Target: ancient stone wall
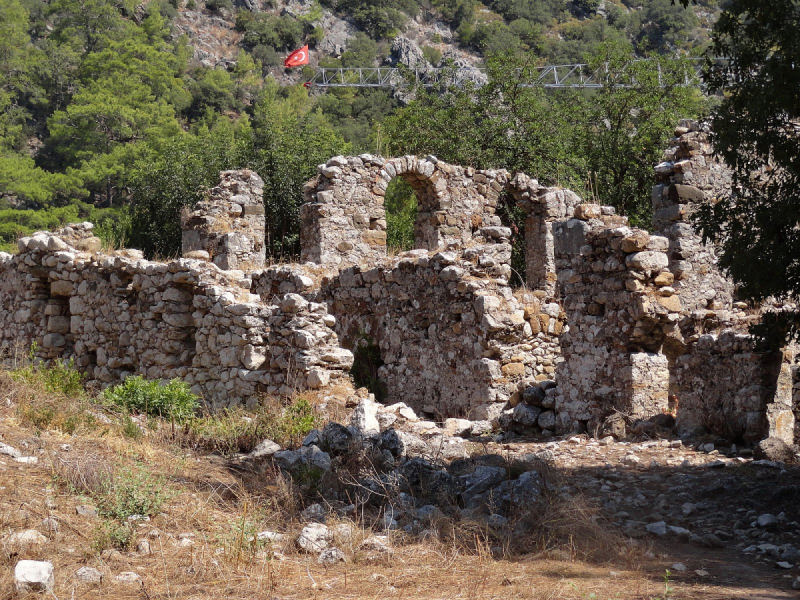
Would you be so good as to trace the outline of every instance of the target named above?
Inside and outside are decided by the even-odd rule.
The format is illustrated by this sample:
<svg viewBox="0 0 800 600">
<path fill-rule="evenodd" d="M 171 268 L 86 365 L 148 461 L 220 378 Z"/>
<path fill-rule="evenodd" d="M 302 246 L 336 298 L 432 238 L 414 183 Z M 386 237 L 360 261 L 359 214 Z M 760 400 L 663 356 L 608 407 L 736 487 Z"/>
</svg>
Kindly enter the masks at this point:
<svg viewBox="0 0 800 600">
<path fill-rule="evenodd" d="M 665 160 L 655 168 L 657 184 L 653 189 L 654 230 L 670 240 L 669 267 L 675 278 L 674 287 L 680 294 L 685 310 L 706 309 L 718 310 L 731 308 L 734 285 L 717 268 L 717 257 L 713 245 L 704 243 L 692 224 L 692 217 L 701 203 L 711 203 L 729 192 L 731 184 L 731 172 L 714 154 L 708 139 L 709 124 L 682 120 L 669 149 L 665 153 Z"/>
<path fill-rule="evenodd" d="M 559 390 L 556 410 L 561 430 L 595 432 L 607 416 L 617 411 L 634 418 L 649 418 L 668 409 L 668 387 L 669 375 L 666 358 L 660 351 L 666 336 L 675 328 L 681 308 L 680 300 L 671 285 L 673 278 L 668 268 L 668 239 L 628 227 L 626 219 L 603 213 L 603 209 L 595 205 L 581 205 L 574 219 L 560 222 L 554 227 L 556 260 L 560 291 L 568 327 L 559 339 L 564 360 L 556 371 Z"/>
<path fill-rule="evenodd" d="M 533 293 L 514 295 L 506 280 L 487 276 L 487 267 L 478 263 L 490 257 L 498 264 L 507 264 L 511 247 L 504 243 L 491 246 L 474 247 L 462 253 L 413 251 L 402 254 L 390 264 L 372 268 L 351 267 L 323 284 L 323 292 L 331 311 L 337 318 L 337 331 L 341 341 L 356 352 L 360 344 L 378 344 L 383 365 L 378 374 L 387 387 L 390 402 L 401 401 L 430 416 L 466 416 L 476 419 L 491 419 L 498 416 L 504 404 L 530 386 L 552 379 L 558 354 L 557 338 L 562 326 L 559 305 L 546 305 Z"/>
<path fill-rule="evenodd" d="M 304 187 L 306 201 L 301 210 L 303 225 L 301 233 L 302 260 L 326 266 L 342 268 L 353 265 L 373 264 L 386 258 L 386 220 L 384 197 L 389 182 L 396 177 L 404 178 L 412 187 L 418 200 L 418 214 L 415 224 L 415 249 L 438 250 L 455 250 L 503 236 L 502 223 L 496 212 L 501 193 L 510 193 L 514 201 L 526 211 L 527 283 L 530 288 L 546 290 L 551 297 L 555 289 L 555 276 L 552 245 L 552 222 L 571 215 L 580 198 L 568 190 L 539 187 L 538 181 L 520 173 L 513 177 L 505 170 L 479 170 L 444 163 L 431 156 L 424 158 L 409 156 L 389 160 L 369 155 L 354 157 L 335 157 L 319 168 L 320 174 Z"/>
<path fill-rule="evenodd" d="M 222 172 L 220 184 L 211 190 L 207 199 L 198 203 L 194 210 L 182 215 L 182 252 L 184 257 L 209 260 L 222 269 L 240 269 L 251 270 L 263 267 L 265 260 L 265 213 L 263 201 L 263 180 L 255 173 L 248 170 Z"/>
<path fill-rule="evenodd" d="M 674 394 L 678 403 L 677 426 L 682 433 L 712 432 L 732 441 L 755 442 L 767 437 L 778 437 L 789 443 L 793 443 L 794 423 L 792 395 L 793 382 L 790 363 L 794 357 L 780 352 L 759 352 L 753 336 L 728 330 L 717 334 L 704 334 L 692 345 L 690 351 L 678 358 L 674 367 Z"/>
<path fill-rule="evenodd" d="M 714 249 L 701 243 L 688 220 L 699 202 L 712 201 L 728 184 L 725 168 L 713 161 L 703 127 L 686 122 L 678 130 L 653 192 L 656 235 L 632 228 L 610 208 L 584 203 L 570 191 L 545 187 L 526 175 L 474 170 L 427 158 L 334 157 L 304 189 L 302 253 L 305 263 L 263 267 L 265 225 L 259 177 L 248 171 L 222 173 L 221 184 L 183 220 L 185 259 L 164 263 L 145 261 L 137 250 L 102 255 L 89 223 L 20 239 L 20 255 L 0 255 L 0 345 L 8 351 L 35 343 L 40 358 L 73 358 L 94 382 L 107 386 L 135 372 L 154 378 L 182 377 L 214 407 L 254 403 L 259 392 L 277 395 L 329 385 L 346 374 L 355 357 L 371 361 L 390 402 L 404 402 L 429 417 L 469 416 L 522 432 L 602 431 L 603 421 L 619 412 L 634 421 L 676 410 L 682 431 L 705 431 L 748 441 L 769 435 L 792 439 L 792 388 L 798 378 L 792 348 L 773 354 L 759 353 L 746 327 L 760 318 L 760 312 L 733 300 L 733 285 L 718 271 Z M 393 177 L 404 177 L 414 188 L 420 204 L 414 250 L 387 258 L 384 194 Z M 527 290 L 510 288 L 511 231 L 495 213 L 499 202 L 513 201 L 525 211 Z M 364 348 L 378 351 L 365 359 Z"/>
<path fill-rule="evenodd" d="M 742 302 L 735 302 L 734 284 L 718 269 L 715 247 L 704 243 L 694 227 L 692 217 L 702 203 L 713 203 L 731 191 L 731 171 L 714 154 L 708 138 L 710 125 L 687 120 L 680 123 L 665 155 L 665 161 L 655 167 L 657 184 L 653 189 L 654 228 L 669 239 L 669 266 L 676 279 L 672 285 L 679 294 L 683 307 L 681 319 L 666 340 L 663 350 L 668 359 L 670 372 L 670 395 L 677 404 L 677 426 L 684 434 L 703 431 L 740 441 L 754 441 L 773 435 L 790 442 L 793 436 L 794 420 L 791 396 L 791 365 L 794 353 L 790 346 L 783 352 L 758 351 L 757 342 L 748 332 L 749 326 L 758 322 L 768 306 L 752 309 Z"/>
<path fill-rule="evenodd" d="M 0 254 L 0 345 L 6 353 L 25 351 L 35 342 L 39 357 L 73 359 L 92 381 L 105 385 L 115 383 L 134 373 L 154 379 L 183 378 L 214 408 L 257 402 L 259 391 L 279 396 L 325 385 L 348 372 L 353 355 L 340 347 L 325 305 L 309 302 L 298 294 L 281 294 L 267 303 L 250 293 L 251 279 L 241 271 L 224 271 L 205 261 L 185 259 L 164 263 L 145 261 L 137 251 L 124 251 L 112 256 L 84 253 L 66 243 L 58 234 L 41 233 L 19 240 L 19 255 Z"/>
</svg>

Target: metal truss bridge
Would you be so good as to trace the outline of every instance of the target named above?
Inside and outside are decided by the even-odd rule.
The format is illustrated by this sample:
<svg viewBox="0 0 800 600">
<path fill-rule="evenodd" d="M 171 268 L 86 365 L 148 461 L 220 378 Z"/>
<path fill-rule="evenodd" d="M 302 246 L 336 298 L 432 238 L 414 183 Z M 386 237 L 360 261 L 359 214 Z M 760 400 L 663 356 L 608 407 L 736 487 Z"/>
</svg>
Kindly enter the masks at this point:
<svg viewBox="0 0 800 600">
<path fill-rule="evenodd" d="M 320 67 L 305 86 L 323 88 L 346 87 L 377 88 L 384 87 L 396 88 L 416 84 L 431 88 L 438 85 L 457 86 L 471 84 L 477 87 L 485 84 L 488 79 L 487 70 L 475 68 L 439 68 L 417 69 L 382 67 L 372 68 L 326 68 Z M 635 73 L 628 74 L 626 67 L 612 70 L 608 64 L 592 70 L 588 64 L 574 64 L 545 66 L 532 69 L 529 80 L 520 85 L 524 87 L 600 89 L 605 86 L 632 87 L 636 85 Z M 700 86 L 702 81 L 700 75 L 705 59 L 684 59 L 679 62 L 682 72 L 679 85 Z M 675 82 L 674 64 L 668 66 L 672 73 L 668 79 Z M 659 82 L 662 86 L 661 64 L 659 64 Z"/>
</svg>

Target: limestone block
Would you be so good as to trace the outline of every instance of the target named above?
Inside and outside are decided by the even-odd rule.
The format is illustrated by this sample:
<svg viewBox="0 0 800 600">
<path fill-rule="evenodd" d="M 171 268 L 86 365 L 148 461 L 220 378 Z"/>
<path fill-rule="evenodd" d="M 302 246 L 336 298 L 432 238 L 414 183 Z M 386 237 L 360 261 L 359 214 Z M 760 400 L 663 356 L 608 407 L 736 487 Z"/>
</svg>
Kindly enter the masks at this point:
<svg viewBox="0 0 800 600">
<path fill-rule="evenodd" d="M 22 594 L 32 592 L 52 592 L 55 582 L 53 564 L 48 561 L 42 561 L 22 560 L 16 563 L 14 571 L 14 576 L 16 591 Z"/>
<path fill-rule="evenodd" d="M 74 292 L 74 285 L 71 281 L 61 280 L 57 280 L 52 282 L 50 287 L 51 295 L 56 296 L 72 296 Z"/>
<path fill-rule="evenodd" d="M 598 219 L 602 214 L 601 206 L 596 204 L 580 204 L 574 208 L 574 217 L 581 220 Z"/>
<path fill-rule="evenodd" d="M 628 255 L 626 258 L 626 266 L 642 271 L 660 271 L 666 269 L 669 263 L 667 255 L 661 252 L 643 251 Z"/>
</svg>

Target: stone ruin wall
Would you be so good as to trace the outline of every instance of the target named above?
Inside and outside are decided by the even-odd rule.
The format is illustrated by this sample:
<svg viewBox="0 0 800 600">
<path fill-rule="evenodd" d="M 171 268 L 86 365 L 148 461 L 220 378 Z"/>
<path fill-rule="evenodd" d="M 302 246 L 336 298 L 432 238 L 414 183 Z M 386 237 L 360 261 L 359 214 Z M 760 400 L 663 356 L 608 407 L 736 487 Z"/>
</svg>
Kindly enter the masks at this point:
<svg viewBox="0 0 800 600">
<path fill-rule="evenodd" d="M 266 304 L 250 292 L 251 278 L 240 270 L 223 271 L 212 263 L 193 259 L 182 259 L 165 263 L 144 260 L 138 251 L 122 251 L 110 256 L 84 252 L 72 245 L 69 231 L 41 233 L 19 240 L 19 255 L 0 254 L 0 346 L 7 356 L 24 355 L 33 342 L 41 359 L 73 358 L 91 381 L 105 387 L 135 373 L 154 379 L 182 378 L 213 408 L 256 403 L 259 391 L 279 396 L 325 385 L 346 373 L 352 363 L 352 353 L 340 348 L 325 305 L 309 302 L 297 294 L 285 294 Z M 91 223 L 81 229 L 91 242 Z"/>
<path fill-rule="evenodd" d="M 194 209 L 181 215 L 182 240 L 182 253 L 184 257 L 208 260 L 223 270 L 239 269 L 248 270 L 263 268 L 265 263 L 265 238 L 266 224 L 263 197 L 263 181 L 255 172 L 244 170 L 240 171 L 226 171 L 220 173 L 221 183 L 209 192 L 208 198 L 198 203 Z"/>
<path fill-rule="evenodd" d="M 657 185 L 653 189 L 654 227 L 670 240 L 669 267 L 676 277 L 673 285 L 684 307 L 677 327 L 666 340 L 663 349 L 670 365 L 670 396 L 677 405 L 677 428 L 684 433 L 708 431 L 729 439 L 751 441 L 773 436 L 792 442 L 796 411 L 792 405 L 792 379 L 795 350 L 791 345 L 779 352 L 766 352 L 758 348 L 753 337 L 747 333 L 748 327 L 760 320 L 762 312 L 770 307 L 753 308 L 742 302 L 736 302 L 734 284 L 718 270 L 715 247 L 704 243 L 692 226 L 692 217 L 701 203 L 713 203 L 727 194 L 731 184 L 731 171 L 714 156 L 708 136 L 711 127 L 706 123 L 681 121 L 663 162 L 656 166 Z"/>
<path fill-rule="evenodd" d="M 669 410 L 668 393 L 669 372 L 666 358 L 659 352 L 666 337 L 675 329 L 681 309 L 680 301 L 671 285 L 673 277 L 668 268 L 668 239 L 628 227 L 625 218 L 604 215 L 594 205 L 582 205 L 575 218 L 558 224 L 556 228 L 556 258 L 561 296 L 569 327 L 559 340 L 564 357 L 557 374 L 560 392 L 556 408 L 561 429 L 597 431 L 613 410 L 634 418 L 645 419 Z"/>
<path fill-rule="evenodd" d="M 375 343 L 383 363 L 378 372 L 391 401 L 403 401 L 430 417 L 467 416 L 527 432 L 601 431 L 605 420 L 619 413 L 634 421 L 675 409 L 681 431 L 705 431 L 748 441 L 772 435 L 791 440 L 793 393 L 800 397 L 800 383 L 792 349 L 770 354 L 758 352 L 745 328 L 759 313 L 733 301 L 733 286 L 717 270 L 715 253 L 691 229 L 690 218 L 699 202 L 712 201 L 725 189 L 730 175 L 711 155 L 704 127 L 687 121 L 680 126 L 658 172 L 653 194 L 655 234 L 632 228 L 609 207 L 585 204 L 569 190 L 542 187 L 529 176 L 446 165 L 433 157 L 385 159 L 369 155 L 332 158 L 304 188 L 302 256 L 307 263 L 260 268 L 264 259 L 264 222 L 261 178 L 249 171 L 221 173 L 221 184 L 183 220 L 185 258 L 167 263 L 146 262 L 134 250 L 101 256 L 88 225 L 20 240 L 20 254 L 0 258 L 0 344 L 7 350 L 35 341 L 41 358 L 74 357 L 91 379 L 105 386 L 136 372 L 152 378 L 183 377 L 213 408 L 254 402 L 257 392 L 283 396 L 306 388 L 325 387 L 346 374 L 360 345 Z M 413 186 L 420 203 L 414 250 L 387 258 L 384 195 L 392 178 L 401 176 Z M 503 226 L 495 211 L 504 193 L 526 211 L 526 270 L 530 290 L 510 289 L 510 230 Z"/>
</svg>

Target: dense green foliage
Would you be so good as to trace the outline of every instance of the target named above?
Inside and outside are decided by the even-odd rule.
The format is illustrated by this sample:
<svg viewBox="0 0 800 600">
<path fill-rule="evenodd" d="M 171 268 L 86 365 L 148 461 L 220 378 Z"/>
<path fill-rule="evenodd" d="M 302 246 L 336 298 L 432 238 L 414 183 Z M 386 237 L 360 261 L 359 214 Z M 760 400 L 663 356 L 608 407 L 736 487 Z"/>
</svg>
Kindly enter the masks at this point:
<svg viewBox="0 0 800 600">
<path fill-rule="evenodd" d="M 800 49 L 797 32 L 800 27 L 800 4 L 795 0 L 777 0 L 767 3 L 750 0 L 732 0 L 726 4 L 713 34 L 715 54 L 731 59 L 723 64 L 709 63 L 707 77 L 711 89 L 724 92 L 723 100 L 715 112 L 713 124 L 713 140 L 715 149 L 733 169 L 734 192 L 705 210 L 701 220 L 704 233 L 722 244 L 721 265 L 727 269 L 738 285 L 738 292 L 741 297 L 758 301 L 771 297 L 781 300 L 795 298 L 800 291 L 800 210 L 800 67 Z M 769 333 L 781 342 L 788 334 L 800 338 L 800 315 L 786 312 L 780 319 L 768 320 Z"/>
<path fill-rule="evenodd" d="M 333 154 L 368 152 L 382 153 L 431 151 L 454 162 L 524 169 L 549 182 L 588 187 L 635 218 L 646 219 L 646 172 L 674 118 L 688 116 L 695 109 L 669 89 L 661 103 L 670 110 L 660 111 L 651 85 L 631 90 L 567 95 L 517 88 L 514 69 L 557 60 L 608 60 L 609 40 L 639 53 L 700 49 L 705 42 L 695 14 L 665 0 L 597 2 L 593 0 L 491 0 L 485 7 L 474 0 L 402 0 L 320 0 L 301 16 L 237 9 L 226 0 L 200 2 L 111 0 L 0 0 L 0 250 L 13 251 L 16 237 L 81 219 L 95 222 L 99 234 L 109 246 L 125 244 L 143 249 L 148 257 L 177 255 L 180 247 L 179 213 L 205 197 L 223 169 L 252 168 L 265 179 L 269 254 L 275 259 L 297 256 L 302 183 L 315 175 L 317 165 Z M 429 23 L 441 18 L 457 32 L 455 44 L 487 57 L 492 70 L 492 83 L 483 90 L 418 90 L 417 100 L 404 108 L 392 90 L 343 88 L 311 96 L 302 86 L 276 84 L 285 53 L 308 42 L 312 50 L 324 37 L 323 8 L 351 18 L 362 30 L 350 39 L 340 57 L 315 56 L 321 65 L 350 67 L 383 65 L 392 39 L 415 19 Z M 235 22 L 242 44 L 235 62 L 215 69 L 192 59 L 191 41 L 171 23 L 177 13 L 198 7 Z M 398 249 L 412 246 L 415 202 L 409 190 L 400 188 L 387 198 L 390 245 Z M 435 34 L 421 49 L 430 64 L 441 63 L 446 47 Z M 511 118 L 510 140 L 495 125 Z"/>
<path fill-rule="evenodd" d="M 178 379 L 174 379 L 165 384 L 155 380 L 147 380 L 140 376 L 130 376 L 122 383 L 104 390 L 102 397 L 108 403 L 126 410 L 152 416 L 158 416 L 173 420 L 177 422 L 182 422 L 193 416 L 198 407 L 198 398 L 190 390 L 188 384 Z"/>
<path fill-rule="evenodd" d="M 537 177 L 542 183 L 572 187 L 604 204 L 614 206 L 638 225 L 649 226 L 651 210 L 649 191 L 652 186 L 652 168 L 659 160 L 674 125 L 680 118 L 694 116 L 705 108 L 702 98 L 696 89 L 683 86 L 684 66 L 681 62 L 631 62 L 630 48 L 608 43 L 589 60 L 596 65 L 608 63 L 610 79 L 602 89 L 595 91 L 560 90 L 555 92 L 520 85 L 530 80 L 529 67 L 512 56 L 490 61 L 489 83 L 477 89 L 457 87 L 441 90 L 418 90 L 417 99 L 387 118 L 386 129 L 396 153 L 433 154 L 446 161 L 483 168 L 505 168 L 511 171 L 522 171 Z M 635 86 L 614 85 L 631 77 L 637 82 Z"/>
</svg>

